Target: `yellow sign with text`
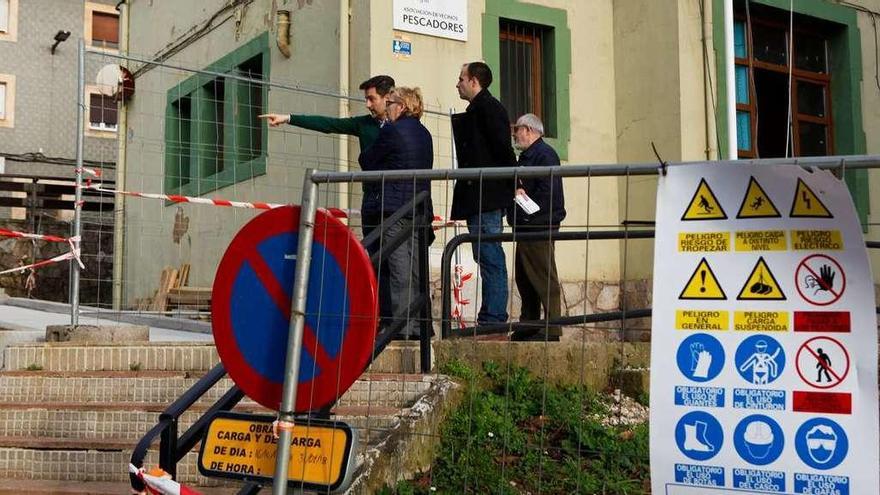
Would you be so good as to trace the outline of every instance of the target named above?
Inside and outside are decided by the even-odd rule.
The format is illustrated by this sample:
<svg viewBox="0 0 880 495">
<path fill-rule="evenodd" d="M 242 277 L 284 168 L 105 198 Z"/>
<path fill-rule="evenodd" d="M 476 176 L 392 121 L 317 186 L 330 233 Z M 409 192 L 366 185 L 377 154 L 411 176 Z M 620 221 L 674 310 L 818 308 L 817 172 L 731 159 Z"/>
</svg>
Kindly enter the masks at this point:
<svg viewBox="0 0 880 495">
<path fill-rule="evenodd" d="M 679 252 L 725 252 L 730 250 L 730 232 L 680 232 L 678 235 L 678 248 Z"/>
<path fill-rule="evenodd" d="M 275 470 L 277 443 L 272 431 L 273 416 L 224 413 L 217 414 L 208 426 L 199 455 L 199 470 L 203 475 L 239 479 L 259 479 L 272 480 Z M 346 480 L 352 458 L 354 435 L 352 429 L 343 423 L 309 419 L 308 423 L 298 424 L 293 428 L 288 471 L 290 480 L 303 483 L 306 488 L 336 490 Z"/>
<path fill-rule="evenodd" d="M 785 311 L 734 311 L 734 331 L 769 332 L 784 332 L 789 330 L 789 313 Z"/>
<path fill-rule="evenodd" d="M 791 230 L 792 250 L 843 250 L 844 245 L 842 236 L 840 230 Z"/>
<path fill-rule="evenodd" d="M 683 330 L 697 330 L 720 331 L 725 331 L 729 329 L 729 312 L 720 310 L 676 310 L 676 329 Z"/>
<path fill-rule="evenodd" d="M 784 230 L 768 230 L 766 231 L 739 231 L 735 233 L 735 250 L 743 252 L 758 251 L 785 251 L 787 247 L 786 240 L 786 235 Z"/>
</svg>

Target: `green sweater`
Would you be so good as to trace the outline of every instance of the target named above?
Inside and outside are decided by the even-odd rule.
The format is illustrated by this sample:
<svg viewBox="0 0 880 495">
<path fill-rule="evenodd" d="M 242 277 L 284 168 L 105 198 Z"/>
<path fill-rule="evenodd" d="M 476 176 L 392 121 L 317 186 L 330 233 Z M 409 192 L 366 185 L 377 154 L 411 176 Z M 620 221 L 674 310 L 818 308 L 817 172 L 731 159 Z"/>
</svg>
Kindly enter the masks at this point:
<svg viewBox="0 0 880 495">
<path fill-rule="evenodd" d="M 358 137 L 361 151 L 368 149 L 377 139 L 380 129 L 380 123 L 370 115 L 346 118 L 337 118 L 314 115 L 297 115 L 291 114 L 289 124 L 295 126 L 319 132 L 352 135 Z"/>
</svg>

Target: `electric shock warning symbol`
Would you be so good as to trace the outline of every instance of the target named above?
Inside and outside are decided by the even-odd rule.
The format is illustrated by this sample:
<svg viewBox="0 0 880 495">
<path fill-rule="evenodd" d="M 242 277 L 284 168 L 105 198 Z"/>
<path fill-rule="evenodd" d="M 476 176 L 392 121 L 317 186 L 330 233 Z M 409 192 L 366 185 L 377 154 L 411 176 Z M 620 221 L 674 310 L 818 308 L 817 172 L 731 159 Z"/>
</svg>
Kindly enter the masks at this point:
<svg viewBox="0 0 880 495">
<path fill-rule="evenodd" d="M 846 286 L 846 276 L 840 264 L 834 259 L 825 255 L 816 254 L 809 256 L 800 262 L 795 272 L 795 283 L 799 293 L 807 302 L 819 306 L 826 306 L 838 301 L 843 294 Z"/>
<path fill-rule="evenodd" d="M 781 215 L 767 194 L 754 177 L 751 177 L 744 198 L 737 215 L 737 219 L 750 218 L 774 218 L 781 217 Z"/>
<path fill-rule="evenodd" d="M 814 192 L 800 177 L 797 182 L 797 185 L 790 212 L 790 217 L 797 218 L 833 218 L 833 216 L 824 204 Z"/>
<path fill-rule="evenodd" d="M 847 375 L 850 367 L 850 357 L 842 343 L 835 339 L 823 336 L 810 339 L 799 347 L 796 357 L 796 366 L 798 374 L 804 382 L 813 387 L 823 389 L 833 388 L 843 382 Z"/>
<path fill-rule="evenodd" d="M 682 221 L 703 220 L 712 220 L 727 219 L 727 216 L 717 198 L 705 180 L 702 178 L 688 206 L 681 218 Z"/>
<path fill-rule="evenodd" d="M 786 297 L 774 275 L 770 270 L 764 258 L 760 257 L 737 297 L 738 300 L 786 300 Z"/>
<path fill-rule="evenodd" d="M 726 300 L 727 298 L 714 273 L 705 258 L 703 257 L 680 294 L 679 299 L 684 300 L 694 299 L 711 300 Z"/>
</svg>

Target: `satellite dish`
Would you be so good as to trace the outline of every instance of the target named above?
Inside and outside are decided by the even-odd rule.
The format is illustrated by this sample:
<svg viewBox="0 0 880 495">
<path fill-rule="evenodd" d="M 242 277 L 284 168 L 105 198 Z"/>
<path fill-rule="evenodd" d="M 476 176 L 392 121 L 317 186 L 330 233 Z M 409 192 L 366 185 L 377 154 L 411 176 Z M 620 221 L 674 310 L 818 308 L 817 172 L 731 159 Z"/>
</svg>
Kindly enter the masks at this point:
<svg viewBox="0 0 880 495">
<path fill-rule="evenodd" d="M 101 68 L 98 73 L 96 79 L 97 89 L 102 95 L 114 97 L 118 99 L 126 99 L 134 93 L 134 79 L 130 71 L 125 68 L 115 64 L 108 64 Z"/>
<path fill-rule="evenodd" d="M 122 73 L 119 65 L 113 64 L 108 64 L 101 68 L 98 73 L 96 78 L 97 90 L 103 95 L 111 97 L 115 95 L 122 80 Z"/>
</svg>

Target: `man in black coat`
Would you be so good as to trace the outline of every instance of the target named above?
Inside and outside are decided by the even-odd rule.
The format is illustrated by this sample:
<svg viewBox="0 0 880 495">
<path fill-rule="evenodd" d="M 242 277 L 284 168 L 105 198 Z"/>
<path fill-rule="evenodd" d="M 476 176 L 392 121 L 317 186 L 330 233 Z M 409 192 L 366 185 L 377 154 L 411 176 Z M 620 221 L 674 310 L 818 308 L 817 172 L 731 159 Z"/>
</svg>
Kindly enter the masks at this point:
<svg viewBox="0 0 880 495">
<path fill-rule="evenodd" d="M 562 180 L 559 176 L 520 178 L 517 189 L 517 204 L 508 209 L 508 221 L 516 233 L 539 232 L 547 235 L 539 240 L 517 241 L 515 256 L 515 279 L 522 303 L 520 321 L 541 320 L 541 307 L 543 306 L 545 320 L 559 319 L 561 315 L 560 287 L 555 260 L 555 247 L 550 235 L 558 231 L 561 221 L 566 217 Z M 522 167 L 537 166 L 557 166 L 561 164 L 558 155 L 542 138 L 544 130 L 542 121 L 533 114 L 526 114 L 518 119 L 514 128 L 516 147 L 521 150 L 518 165 Z M 544 324 L 514 332 L 511 340 L 523 340 L 558 341 L 561 335 L 561 327 Z M 539 208 L 530 214 L 520 205 L 531 201 Z"/>
<path fill-rule="evenodd" d="M 504 106 L 487 90 L 493 80 L 490 68 L 484 62 L 473 62 L 462 66 L 457 86 L 460 97 L 470 103 L 465 113 L 454 115 L 452 119 L 453 131 L 459 168 L 505 167 L 514 166 L 516 161 L 511 145 L 510 122 Z M 451 210 L 451 220 L 466 220 L 470 233 L 493 234 L 502 232 L 504 212 L 511 203 L 514 192 L 513 183 L 509 180 L 474 180 L 460 180 L 456 183 Z M 508 317 L 507 310 L 508 290 L 505 256 L 500 242 L 473 242 L 474 259 L 479 263 L 482 282 L 482 303 L 477 319 L 479 324 L 506 322 Z"/>
</svg>

